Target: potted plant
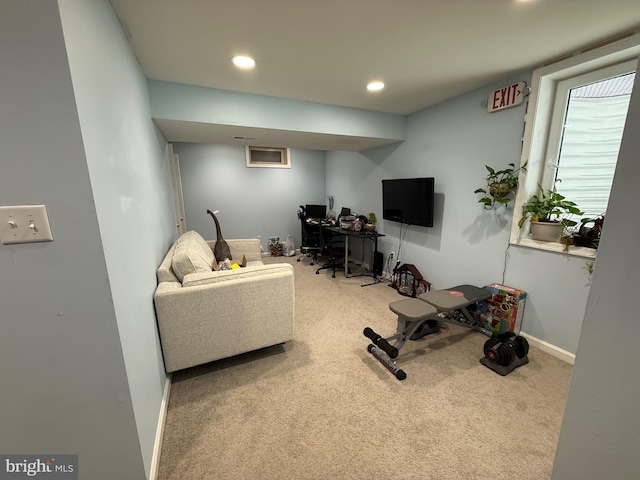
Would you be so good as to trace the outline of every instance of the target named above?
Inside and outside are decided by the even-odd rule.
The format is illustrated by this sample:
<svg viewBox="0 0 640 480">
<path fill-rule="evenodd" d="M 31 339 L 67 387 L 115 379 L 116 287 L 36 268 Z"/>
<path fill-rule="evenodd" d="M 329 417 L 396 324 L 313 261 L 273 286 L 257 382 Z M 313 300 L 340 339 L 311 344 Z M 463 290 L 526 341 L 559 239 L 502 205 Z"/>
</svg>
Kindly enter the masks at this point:
<svg viewBox="0 0 640 480">
<path fill-rule="evenodd" d="M 374 231 L 375 229 L 375 224 L 377 220 L 375 213 L 371 212 L 368 215 L 368 222 L 369 223 L 365 224 L 365 229 L 369 231 Z"/>
<path fill-rule="evenodd" d="M 497 205 L 506 205 L 513 199 L 518 188 L 518 178 L 520 170 L 526 172 L 526 163 L 521 167 L 516 169 L 514 163 L 510 163 L 508 168 L 496 171 L 492 166 L 484 165 L 488 172 L 486 178 L 487 188 L 479 188 L 473 193 L 481 193 L 484 195 L 478 202 L 483 204 L 484 208 L 488 210 L 492 209 Z"/>
<path fill-rule="evenodd" d="M 577 225 L 577 223 L 566 216 L 571 215 L 582 215 L 583 213 L 573 201 L 568 200 L 562 195 L 553 190 L 545 189 L 538 183 L 538 193 L 531 196 L 527 202 L 523 205 L 523 211 L 522 216 L 518 223 L 520 229 L 529 218 L 531 224 L 531 232 L 533 239 L 543 241 L 560 242 L 564 232 L 565 228 Z"/>
</svg>

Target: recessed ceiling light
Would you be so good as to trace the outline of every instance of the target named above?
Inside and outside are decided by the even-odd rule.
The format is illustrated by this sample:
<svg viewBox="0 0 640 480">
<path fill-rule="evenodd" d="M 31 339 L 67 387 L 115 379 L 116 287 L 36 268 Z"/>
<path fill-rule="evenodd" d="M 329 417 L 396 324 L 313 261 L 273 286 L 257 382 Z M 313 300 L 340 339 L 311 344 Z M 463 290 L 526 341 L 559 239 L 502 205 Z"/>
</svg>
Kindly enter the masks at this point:
<svg viewBox="0 0 640 480">
<path fill-rule="evenodd" d="M 232 61 L 236 67 L 244 69 L 249 69 L 254 68 L 255 64 L 255 60 L 248 56 L 244 56 L 241 55 L 237 56 L 233 56 Z"/>
<path fill-rule="evenodd" d="M 384 83 L 379 81 L 375 81 L 370 83 L 367 85 L 367 90 L 372 91 L 379 91 L 383 89 L 384 89 Z"/>
</svg>

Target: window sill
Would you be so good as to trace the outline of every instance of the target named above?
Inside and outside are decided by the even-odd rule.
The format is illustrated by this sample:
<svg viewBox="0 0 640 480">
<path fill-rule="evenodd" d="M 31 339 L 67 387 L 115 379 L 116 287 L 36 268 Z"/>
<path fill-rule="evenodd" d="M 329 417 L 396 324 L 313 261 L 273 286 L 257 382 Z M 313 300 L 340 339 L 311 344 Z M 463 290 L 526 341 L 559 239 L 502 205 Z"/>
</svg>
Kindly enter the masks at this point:
<svg viewBox="0 0 640 480">
<path fill-rule="evenodd" d="M 523 247 L 541 250 L 586 258 L 595 258 L 597 253 L 596 249 L 584 247 L 569 246 L 568 248 L 562 243 L 538 241 L 527 237 L 521 237 L 509 244 Z"/>
</svg>

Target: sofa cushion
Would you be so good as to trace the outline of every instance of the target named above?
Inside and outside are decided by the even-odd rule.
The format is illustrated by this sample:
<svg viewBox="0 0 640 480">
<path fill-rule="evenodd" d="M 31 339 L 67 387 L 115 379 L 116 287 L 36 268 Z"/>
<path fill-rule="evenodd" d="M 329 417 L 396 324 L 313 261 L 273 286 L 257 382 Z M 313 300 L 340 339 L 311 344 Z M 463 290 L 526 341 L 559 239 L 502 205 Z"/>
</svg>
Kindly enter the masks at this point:
<svg viewBox="0 0 640 480">
<path fill-rule="evenodd" d="M 181 283 L 185 275 L 198 272 L 211 272 L 214 256 L 206 241 L 196 231 L 189 231 L 180 236 L 176 243 L 176 245 L 172 260 L 172 270 Z"/>
</svg>

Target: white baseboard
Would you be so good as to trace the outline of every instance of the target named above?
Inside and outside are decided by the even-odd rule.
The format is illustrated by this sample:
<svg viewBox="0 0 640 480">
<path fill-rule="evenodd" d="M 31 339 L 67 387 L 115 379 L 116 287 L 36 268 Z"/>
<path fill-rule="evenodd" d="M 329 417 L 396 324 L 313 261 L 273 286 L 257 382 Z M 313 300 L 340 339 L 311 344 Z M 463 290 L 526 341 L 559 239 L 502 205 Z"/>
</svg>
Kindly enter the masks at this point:
<svg viewBox="0 0 640 480">
<path fill-rule="evenodd" d="M 572 365 L 574 365 L 575 361 L 575 355 L 571 353 L 537 338 L 523 332 L 521 332 L 520 335 L 526 338 L 530 346 L 533 346 L 563 361 Z"/>
<path fill-rule="evenodd" d="M 158 475 L 162 443 L 165 424 L 169 401 L 172 374 L 168 374 L 165 383 L 156 433 L 149 477 L 149 480 L 156 480 Z"/>
</svg>

